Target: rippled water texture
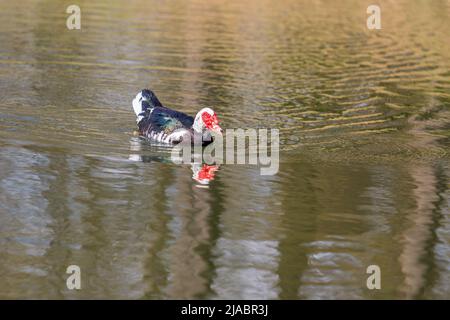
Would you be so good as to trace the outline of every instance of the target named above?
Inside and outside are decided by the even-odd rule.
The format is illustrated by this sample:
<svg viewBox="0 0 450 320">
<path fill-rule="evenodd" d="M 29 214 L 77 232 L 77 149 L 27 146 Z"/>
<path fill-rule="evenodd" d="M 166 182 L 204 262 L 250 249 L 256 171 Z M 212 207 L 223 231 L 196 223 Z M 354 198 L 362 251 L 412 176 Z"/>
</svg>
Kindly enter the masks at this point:
<svg viewBox="0 0 450 320">
<path fill-rule="evenodd" d="M 267 298 L 271 299 L 368 298 L 450 298 L 450 161 L 450 1 L 380 1 L 382 30 L 366 30 L 366 1 L 82 1 L 75 1 L 81 8 L 81 30 L 66 29 L 66 1 L 0 1 L 0 298 Z M 208 187 L 200 188 L 189 166 L 172 164 L 165 148 L 154 146 L 132 135 L 136 127 L 130 100 L 143 87 L 151 87 L 166 105 L 193 115 L 204 106 L 213 106 L 225 128 L 280 128 L 280 171 L 275 176 L 261 176 L 257 166 L 222 165 Z M 72 292 L 66 288 L 66 268 L 73 263 L 82 267 L 82 290 Z M 378 264 L 382 272 L 381 290 L 367 290 L 366 267 Z"/>
</svg>

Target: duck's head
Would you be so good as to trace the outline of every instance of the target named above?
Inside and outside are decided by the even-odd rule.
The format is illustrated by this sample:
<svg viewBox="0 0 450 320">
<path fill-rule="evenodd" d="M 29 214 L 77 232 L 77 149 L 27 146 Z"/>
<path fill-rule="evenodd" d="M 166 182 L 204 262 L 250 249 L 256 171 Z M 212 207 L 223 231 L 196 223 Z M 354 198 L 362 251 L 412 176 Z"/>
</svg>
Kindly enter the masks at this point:
<svg viewBox="0 0 450 320">
<path fill-rule="evenodd" d="M 204 131 L 215 132 L 215 133 L 222 134 L 222 129 L 219 125 L 219 121 L 216 114 L 215 113 L 211 108 L 202 108 L 197 114 L 194 120 L 193 126 L 192 126 L 195 131 L 199 133 L 203 133 Z"/>
</svg>

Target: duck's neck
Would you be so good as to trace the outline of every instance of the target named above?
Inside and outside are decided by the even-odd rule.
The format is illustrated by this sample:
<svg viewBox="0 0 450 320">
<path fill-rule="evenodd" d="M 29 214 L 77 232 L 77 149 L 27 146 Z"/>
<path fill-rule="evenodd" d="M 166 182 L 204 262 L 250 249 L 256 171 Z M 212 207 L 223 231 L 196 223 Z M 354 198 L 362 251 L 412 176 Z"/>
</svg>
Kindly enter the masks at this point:
<svg viewBox="0 0 450 320">
<path fill-rule="evenodd" d="M 196 118 L 192 126 L 193 131 L 197 134 L 201 134 L 203 132 L 203 128 L 201 123 L 196 119 L 198 118 Z"/>
</svg>

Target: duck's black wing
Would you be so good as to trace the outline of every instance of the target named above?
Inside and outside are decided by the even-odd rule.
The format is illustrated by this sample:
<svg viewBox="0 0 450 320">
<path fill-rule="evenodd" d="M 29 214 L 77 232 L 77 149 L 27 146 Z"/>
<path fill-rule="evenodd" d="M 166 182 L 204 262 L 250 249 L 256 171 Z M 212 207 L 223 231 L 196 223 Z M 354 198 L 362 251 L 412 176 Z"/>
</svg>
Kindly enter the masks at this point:
<svg viewBox="0 0 450 320">
<path fill-rule="evenodd" d="M 178 129 L 186 129 L 190 130 L 194 121 L 193 117 L 187 115 L 181 112 L 170 109 L 163 107 L 156 107 L 152 109 L 148 109 L 143 118 L 139 123 L 139 129 L 142 134 L 157 133 L 163 132 L 168 135 Z"/>
<path fill-rule="evenodd" d="M 142 101 L 146 101 L 149 105 L 151 108 L 160 107 L 164 107 L 154 93 L 154 92 L 148 89 L 143 89 L 141 92 Z"/>
</svg>

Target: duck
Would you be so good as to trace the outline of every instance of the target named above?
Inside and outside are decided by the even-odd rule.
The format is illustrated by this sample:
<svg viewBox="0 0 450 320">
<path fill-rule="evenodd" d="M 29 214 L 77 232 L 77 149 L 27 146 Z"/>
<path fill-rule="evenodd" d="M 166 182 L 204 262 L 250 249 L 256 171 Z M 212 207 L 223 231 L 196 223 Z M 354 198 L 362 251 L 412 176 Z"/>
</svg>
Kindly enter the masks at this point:
<svg viewBox="0 0 450 320">
<path fill-rule="evenodd" d="M 193 117 L 179 111 L 173 110 L 163 105 L 152 90 L 148 89 L 144 89 L 135 96 L 132 102 L 132 106 L 137 118 L 138 134 L 155 142 L 174 145 L 190 139 L 191 143 L 202 143 L 203 146 L 210 144 L 214 141 L 213 133 L 222 135 L 223 131 L 219 124 L 218 117 L 212 108 L 207 107 L 203 108 Z"/>
</svg>

